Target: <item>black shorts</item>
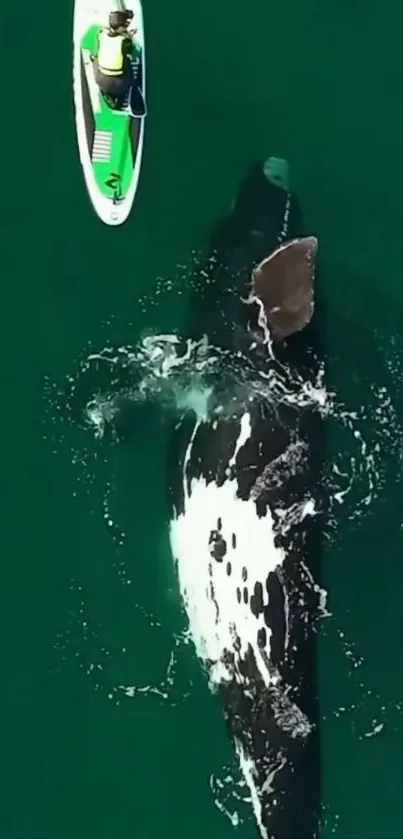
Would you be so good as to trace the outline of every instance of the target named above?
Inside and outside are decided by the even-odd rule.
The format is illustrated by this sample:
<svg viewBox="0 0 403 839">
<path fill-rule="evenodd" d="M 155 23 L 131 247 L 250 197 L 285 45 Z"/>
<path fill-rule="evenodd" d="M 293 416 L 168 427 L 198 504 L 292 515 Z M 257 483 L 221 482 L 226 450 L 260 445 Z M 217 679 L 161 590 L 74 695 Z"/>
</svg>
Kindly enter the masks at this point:
<svg viewBox="0 0 403 839">
<path fill-rule="evenodd" d="M 123 74 L 120 76 L 110 76 L 103 73 L 99 68 L 97 60 L 96 58 L 94 62 L 94 72 L 96 81 L 102 93 L 112 96 L 119 97 L 123 97 L 134 83 L 134 77 L 132 64 L 129 58 L 126 58 L 125 61 Z"/>
</svg>

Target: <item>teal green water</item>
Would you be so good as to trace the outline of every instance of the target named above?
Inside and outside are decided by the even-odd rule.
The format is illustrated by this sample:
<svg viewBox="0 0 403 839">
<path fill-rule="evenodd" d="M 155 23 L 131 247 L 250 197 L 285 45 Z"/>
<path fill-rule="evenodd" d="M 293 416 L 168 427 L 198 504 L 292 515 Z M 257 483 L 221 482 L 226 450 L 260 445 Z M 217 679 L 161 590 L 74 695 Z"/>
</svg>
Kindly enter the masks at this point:
<svg viewBox="0 0 403 839">
<path fill-rule="evenodd" d="M 255 0 L 245 10 L 228 2 L 171 5 L 149 0 L 145 8 L 149 112 L 143 172 L 134 211 L 125 228 L 111 230 L 98 223 L 87 198 L 76 150 L 70 70 L 72 7 L 55 5 L 48 22 L 27 8 L 17 30 L 25 51 L 46 50 L 49 37 L 62 32 L 60 56 L 47 91 L 10 101 L 10 148 L 3 173 L 2 437 L 3 441 L 2 524 L 3 669 L 2 712 L 3 797 L 0 832 L 4 839 L 196 839 L 234 836 L 234 828 L 215 805 L 208 781 L 211 772 L 223 777 L 232 759 L 220 713 L 195 664 L 190 647 L 178 647 L 178 673 L 168 701 L 152 693 L 128 699 L 114 689 L 118 684 L 157 685 L 164 680 L 175 634 L 183 628 L 170 561 L 164 517 L 163 472 L 164 435 L 159 425 L 145 423 L 138 433 L 141 444 L 118 448 L 99 447 L 78 428 L 55 421 L 53 403 L 44 392 L 44 376 L 57 381 L 76 370 L 77 360 L 89 341 L 98 350 L 106 341 L 133 342 L 142 327 L 167 328 L 180 324 L 182 301 L 176 294 L 146 316 L 137 300 L 153 288 L 156 278 L 170 276 L 204 243 L 213 221 L 227 206 L 246 167 L 255 156 L 280 155 L 289 158 L 294 187 L 304 208 L 307 226 L 319 235 L 324 299 L 323 340 L 328 351 L 343 354 L 332 373 L 343 398 L 358 406 L 369 397 L 367 380 L 388 389 L 399 414 L 399 374 L 388 375 L 384 365 L 390 339 L 401 331 L 403 296 L 401 283 L 403 196 L 400 34 L 402 14 L 388 1 L 382 8 L 357 2 L 327 8 L 315 1 L 272 5 Z M 365 664 L 351 668 L 331 622 L 321 641 L 321 704 L 323 716 L 323 795 L 329 823 L 322 833 L 350 839 L 400 838 L 403 820 L 400 773 L 403 738 L 398 702 L 402 694 L 400 596 L 402 576 L 401 486 L 394 471 L 399 434 L 388 420 L 382 437 L 375 413 L 365 428 L 381 448 L 386 483 L 361 523 L 342 518 L 342 536 L 326 552 L 324 573 L 336 622 L 354 642 Z M 115 487 L 109 499 L 115 519 L 128 536 L 119 551 L 102 517 L 102 493 L 108 480 Z M 383 705 L 385 728 L 376 736 L 366 737 Z M 246 818 L 236 834 L 245 839 L 256 835 L 253 820 Z M 360 701 L 363 708 L 334 715 L 336 708 Z M 162 625 L 153 626 L 136 604 L 156 615 Z M 10 9 L 6 16 L 11 32 L 18 19 Z M 24 86 L 23 65 L 14 72 Z"/>
</svg>

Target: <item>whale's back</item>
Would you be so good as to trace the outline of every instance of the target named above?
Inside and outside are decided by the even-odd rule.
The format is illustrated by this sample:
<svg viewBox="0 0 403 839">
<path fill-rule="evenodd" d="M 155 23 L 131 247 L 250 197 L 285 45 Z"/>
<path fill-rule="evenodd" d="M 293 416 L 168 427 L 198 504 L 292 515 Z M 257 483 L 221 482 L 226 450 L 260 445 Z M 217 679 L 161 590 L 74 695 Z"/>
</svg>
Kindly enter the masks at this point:
<svg viewBox="0 0 403 839">
<path fill-rule="evenodd" d="M 311 499 L 312 484 L 317 478 L 317 462 L 310 457 L 311 434 L 320 431 L 313 416 L 282 424 L 275 412 L 261 404 L 237 419 L 198 423 L 190 415 L 176 431 L 177 448 L 171 451 L 172 462 L 176 463 L 175 479 L 171 483 L 172 514 L 171 541 L 181 591 L 196 649 L 213 687 L 222 701 L 229 734 L 255 796 L 255 814 L 264 837 L 268 824 L 274 837 L 309 836 L 318 806 L 318 779 L 311 776 L 319 762 L 316 722 L 316 660 L 315 635 L 307 630 L 307 618 L 317 610 L 318 596 L 310 573 L 318 573 L 315 539 L 316 520 Z M 311 774 L 308 780 L 302 776 L 308 769 Z"/>
</svg>

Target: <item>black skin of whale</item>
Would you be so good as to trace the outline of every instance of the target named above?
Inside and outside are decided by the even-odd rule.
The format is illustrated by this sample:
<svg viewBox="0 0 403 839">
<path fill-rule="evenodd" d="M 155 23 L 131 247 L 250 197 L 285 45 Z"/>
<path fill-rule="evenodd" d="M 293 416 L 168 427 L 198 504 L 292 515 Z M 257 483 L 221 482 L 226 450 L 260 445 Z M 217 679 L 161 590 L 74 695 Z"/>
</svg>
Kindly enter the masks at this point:
<svg viewBox="0 0 403 839">
<path fill-rule="evenodd" d="M 273 767 L 273 757 L 281 750 L 289 763 L 275 776 L 272 785 L 274 792 L 262 793 L 263 821 L 269 836 L 278 839 L 311 839 L 316 833 L 321 801 L 320 742 L 317 679 L 317 639 L 315 628 L 318 601 L 301 576 L 300 559 L 304 561 L 318 584 L 321 580 L 322 518 L 318 516 L 292 528 L 285 537 L 277 533 L 276 544 L 284 546 L 287 557 L 283 566 L 287 581 L 287 590 L 304 591 L 305 609 L 313 615 L 311 629 L 307 625 L 294 597 L 290 601 L 296 618 L 290 639 L 297 647 L 297 653 L 291 657 L 285 655 L 284 593 L 276 574 L 271 573 L 262 582 L 269 593 L 271 608 L 264 620 L 272 632 L 270 655 L 285 684 L 292 686 L 290 695 L 315 727 L 304 743 L 281 730 L 274 718 L 270 699 L 251 656 L 244 661 L 244 674 L 253 688 L 254 699 L 248 698 L 236 682 L 220 690 L 230 740 L 237 737 L 248 749 L 258 769 L 258 787 L 262 790 Z M 211 238 L 210 251 L 191 301 L 186 333 L 197 339 L 207 333 L 210 342 L 235 351 L 241 348 L 248 354 L 248 331 L 257 316 L 239 299 L 246 296 L 252 267 L 275 249 L 282 229 L 287 192 L 266 180 L 261 164 L 255 163 L 239 188 L 232 213 L 216 225 Z M 259 498 L 256 507 L 256 516 L 266 515 L 268 505 L 272 511 L 300 500 L 318 486 L 325 455 L 324 425 L 315 411 L 284 411 L 280 422 L 263 404 L 254 405 L 251 438 L 238 454 L 235 470 L 239 497 L 248 499 L 254 482 L 265 466 L 285 451 L 294 430 L 298 427 L 298 437 L 307 443 L 309 454 L 302 473 L 284 479 Z M 197 431 L 187 472 L 187 480 L 203 477 L 220 485 L 226 480 L 226 470 L 240 430 L 239 420 L 223 421 L 215 428 L 206 423 Z M 277 346 L 277 356 L 308 379 L 315 375 L 320 357 L 316 312 L 309 325 Z M 195 424 L 194 416 L 189 414 L 174 432 L 171 442 L 168 467 L 171 510 L 177 514 L 184 510 L 183 483 L 184 455 Z M 296 196 L 292 194 L 285 241 L 304 234 L 301 210 Z M 251 579 L 245 585 L 252 610 L 262 610 L 260 586 Z M 225 562 L 225 546 L 219 544 L 220 520 L 212 537 L 218 541 L 215 561 Z M 259 353 L 251 353 L 250 364 L 263 364 Z M 206 273 L 211 282 L 202 284 Z"/>
</svg>

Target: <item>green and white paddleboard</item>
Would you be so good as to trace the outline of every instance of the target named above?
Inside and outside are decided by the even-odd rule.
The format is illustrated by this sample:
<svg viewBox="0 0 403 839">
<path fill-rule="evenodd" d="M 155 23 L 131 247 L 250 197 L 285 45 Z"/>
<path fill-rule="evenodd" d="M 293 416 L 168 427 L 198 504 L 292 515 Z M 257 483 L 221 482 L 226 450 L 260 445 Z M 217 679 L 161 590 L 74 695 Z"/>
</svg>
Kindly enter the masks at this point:
<svg viewBox="0 0 403 839">
<path fill-rule="evenodd" d="M 124 223 L 129 216 L 137 190 L 141 166 L 144 138 L 145 118 L 133 117 L 128 100 L 122 110 L 113 110 L 104 100 L 95 81 L 91 56 L 96 52 L 97 38 L 100 27 L 107 26 L 110 12 L 115 9 L 132 9 L 134 16 L 129 28 L 135 30 L 134 40 L 137 46 L 137 53 L 134 57 L 134 68 L 142 94 L 145 100 L 145 65 L 143 15 L 140 0 L 87 0 L 75 0 L 74 25 L 74 94 L 76 125 L 80 159 L 88 192 L 93 206 L 100 219 L 106 224 L 114 226 Z"/>
</svg>

